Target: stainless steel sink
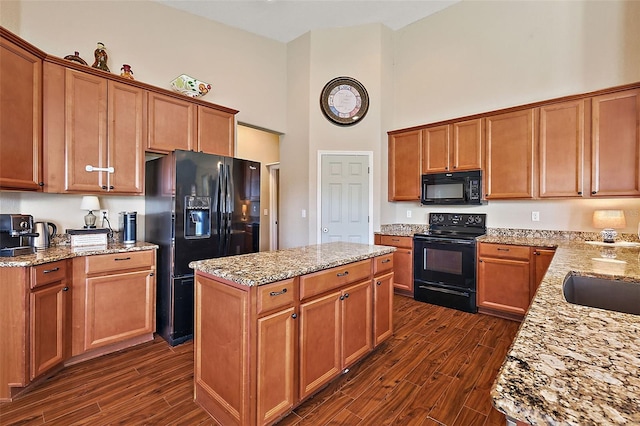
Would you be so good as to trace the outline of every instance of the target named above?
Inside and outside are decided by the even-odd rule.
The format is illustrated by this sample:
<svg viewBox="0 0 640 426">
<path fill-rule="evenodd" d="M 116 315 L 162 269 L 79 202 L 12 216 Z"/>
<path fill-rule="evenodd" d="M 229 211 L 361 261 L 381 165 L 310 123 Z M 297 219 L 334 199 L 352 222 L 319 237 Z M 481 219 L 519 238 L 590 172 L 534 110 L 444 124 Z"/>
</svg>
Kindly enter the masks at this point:
<svg viewBox="0 0 640 426">
<path fill-rule="evenodd" d="M 565 299 L 570 303 L 609 310 L 619 312 L 640 315 L 640 282 L 631 282 L 576 275 L 568 275 L 565 279 L 563 285 L 563 291 Z"/>
</svg>

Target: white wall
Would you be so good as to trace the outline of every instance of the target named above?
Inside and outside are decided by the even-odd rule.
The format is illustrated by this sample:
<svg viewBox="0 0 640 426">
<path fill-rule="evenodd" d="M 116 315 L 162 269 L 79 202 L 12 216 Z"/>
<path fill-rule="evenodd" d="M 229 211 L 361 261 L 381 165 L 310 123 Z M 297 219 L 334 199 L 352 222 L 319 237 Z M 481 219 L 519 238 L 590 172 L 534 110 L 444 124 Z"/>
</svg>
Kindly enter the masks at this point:
<svg viewBox="0 0 640 426">
<path fill-rule="evenodd" d="M 519 1 L 515 2 L 464 1 L 394 33 L 394 91 L 393 130 L 573 94 L 640 81 L 640 1 Z M 626 199 L 538 201 L 493 201 L 482 207 L 457 207 L 429 209 L 410 202 L 384 202 L 382 208 L 382 223 L 426 223 L 428 211 L 480 211 L 488 213 L 488 225 L 492 227 L 591 231 L 591 213 L 596 208 L 624 208 L 627 212 L 627 232 L 636 232 L 640 208 L 640 199 Z M 531 211 L 540 211 L 541 222 L 531 222 Z M 407 219 L 406 212 L 409 208 L 413 212 L 412 219 Z"/>
</svg>

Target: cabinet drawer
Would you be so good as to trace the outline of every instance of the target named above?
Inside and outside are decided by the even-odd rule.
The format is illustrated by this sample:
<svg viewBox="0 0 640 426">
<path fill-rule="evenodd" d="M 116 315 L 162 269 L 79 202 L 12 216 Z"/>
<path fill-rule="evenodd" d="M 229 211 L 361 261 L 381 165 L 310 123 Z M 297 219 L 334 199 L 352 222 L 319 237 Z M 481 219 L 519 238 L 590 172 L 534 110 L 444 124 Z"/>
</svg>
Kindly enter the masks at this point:
<svg viewBox="0 0 640 426">
<path fill-rule="evenodd" d="M 293 304 L 294 300 L 294 294 L 295 278 L 289 279 L 270 284 L 257 287 L 257 313 L 259 314 L 270 311 L 277 308 Z"/>
<path fill-rule="evenodd" d="M 30 285 L 31 289 L 54 282 L 62 280 L 66 278 L 66 260 L 59 261 L 38 265 L 31 268 L 31 281 Z"/>
<path fill-rule="evenodd" d="M 154 266 L 155 250 L 146 250 L 148 251 L 130 252 L 119 253 L 90 256 L 86 256 L 85 261 L 85 270 L 87 274 L 101 273 L 105 272 L 120 271 L 131 269 L 150 268 Z"/>
<path fill-rule="evenodd" d="M 479 256 L 484 256 L 517 259 L 530 260 L 530 248 L 527 246 L 522 246 L 501 244 L 481 243 L 479 246 Z"/>
<path fill-rule="evenodd" d="M 300 299 L 302 300 L 315 295 L 321 294 L 332 289 L 339 288 L 350 283 L 369 278 L 371 274 L 371 259 L 350 263 L 345 265 L 306 275 L 300 277 Z"/>
<path fill-rule="evenodd" d="M 381 245 L 386 245 L 398 247 L 408 248 L 412 248 L 413 241 L 412 237 L 404 236 L 399 236 L 381 235 Z"/>
<path fill-rule="evenodd" d="M 374 275 L 377 275 L 381 273 L 393 269 L 393 253 L 384 255 L 375 257 L 374 260 Z"/>
</svg>

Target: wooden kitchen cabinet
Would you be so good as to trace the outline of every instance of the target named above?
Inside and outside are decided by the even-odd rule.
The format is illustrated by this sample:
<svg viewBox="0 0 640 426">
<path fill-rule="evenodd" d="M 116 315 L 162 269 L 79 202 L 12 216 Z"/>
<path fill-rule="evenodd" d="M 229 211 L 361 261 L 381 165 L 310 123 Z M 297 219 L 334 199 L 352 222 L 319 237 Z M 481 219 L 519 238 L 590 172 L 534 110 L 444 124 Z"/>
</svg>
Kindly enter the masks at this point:
<svg viewBox="0 0 640 426">
<path fill-rule="evenodd" d="M 72 355 L 77 356 L 106 346 L 128 341 L 137 343 L 147 340 L 152 340 L 155 329 L 155 271 L 156 267 L 155 250 L 89 256 L 73 259 L 73 272 L 74 276 L 73 293 Z"/>
<path fill-rule="evenodd" d="M 198 106 L 191 102 L 162 94 L 149 91 L 148 98 L 148 129 L 147 150 L 162 153 L 167 153 L 178 149 L 185 150 L 195 150 L 197 145 L 196 136 L 196 123 L 198 111 Z M 206 133 L 211 126 L 204 123 L 202 131 Z"/>
<path fill-rule="evenodd" d="M 396 292 L 413 298 L 414 288 L 413 257 L 413 238 L 408 236 L 403 236 L 381 235 L 379 240 L 376 244 L 386 245 L 398 248 L 393 254 L 394 274 L 393 286 Z"/>
<path fill-rule="evenodd" d="M 51 63 L 46 63 L 44 96 L 45 150 L 48 161 L 45 168 L 47 179 L 46 192 L 64 192 L 138 194 L 143 192 L 144 168 L 144 126 L 145 90 L 91 74 L 70 69 Z"/>
<path fill-rule="evenodd" d="M 422 130 L 411 130 L 397 133 L 390 133 L 388 137 L 388 159 L 389 163 L 388 170 L 389 176 L 388 201 L 417 201 L 420 199 L 421 173 L 421 150 L 423 134 Z"/>
<path fill-rule="evenodd" d="M 640 196 L 640 89 L 633 89 L 596 96 L 592 98 L 592 131 L 591 196 L 596 197 L 627 196 Z"/>
<path fill-rule="evenodd" d="M 230 113 L 198 105 L 197 118 L 197 150 L 201 152 L 231 157 L 235 154 L 234 150 L 235 134 L 235 115 Z"/>
<path fill-rule="evenodd" d="M 527 311 L 531 298 L 531 289 L 530 282 L 531 278 L 530 251 L 529 246 L 522 246 L 482 243 L 478 243 L 477 302 L 479 312 L 502 316 L 508 318 L 521 320 Z"/>
<path fill-rule="evenodd" d="M 555 248 L 532 248 L 533 275 L 534 274 L 531 284 L 531 297 L 533 297 L 546 273 L 555 253 Z"/>
<path fill-rule="evenodd" d="M 536 135 L 536 116 L 537 110 L 533 109 L 522 110 L 486 117 L 485 191 L 485 199 L 505 199 L 534 198 L 534 190 Z"/>
<path fill-rule="evenodd" d="M 31 267 L 31 291 L 29 296 L 30 340 L 30 380 L 33 380 L 63 363 L 68 356 L 67 348 L 69 340 L 67 307 L 70 306 L 69 293 L 69 286 L 67 274 L 67 260 L 55 262 Z"/>
<path fill-rule="evenodd" d="M 482 119 L 473 119 L 440 126 L 428 127 L 424 129 L 422 147 L 422 174 L 430 173 L 473 170 L 477 170 L 482 168 L 483 129 L 482 124 Z"/>
<path fill-rule="evenodd" d="M 0 27 L 0 189 L 39 191 L 44 184 L 42 177 L 42 60 L 35 49 Z"/>
<path fill-rule="evenodd" d="M 383 342 L 392 336 L 393 332 L 393 280 L 394 276 L 393 269 L 393 254 L 375 257 L 374 259 L 373 296 L 373 345 L 376 347 Z"/>
<path fill-rule="evenodd" d="M 539 158 L 539 198 L 555 197 L 570 198 L 585 197 L 585 177 L 584 166 L 589 162 L 589 150 L 585 150 L 585 131 L 590 103 L 585 99 L 548 105 L 540 107 Z"/>
</svg>

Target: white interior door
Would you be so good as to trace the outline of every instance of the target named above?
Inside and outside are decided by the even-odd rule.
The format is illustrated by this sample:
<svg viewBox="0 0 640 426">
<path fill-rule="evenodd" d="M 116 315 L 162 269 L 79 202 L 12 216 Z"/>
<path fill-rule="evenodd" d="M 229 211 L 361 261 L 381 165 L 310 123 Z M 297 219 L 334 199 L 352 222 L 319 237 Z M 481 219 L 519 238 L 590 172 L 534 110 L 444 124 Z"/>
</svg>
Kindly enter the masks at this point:
<svg viewBox="0 0 640 426">
<path fill-rule="evenodd" d="M 370 211 L 370 181 L 369 170 L 370 156 L 366 154 L 321 154 L 320 215 L 320 243 L 342 241 L 360 243 L 370 243 L 370 227 L 369 223 Z"/>
</svg>

